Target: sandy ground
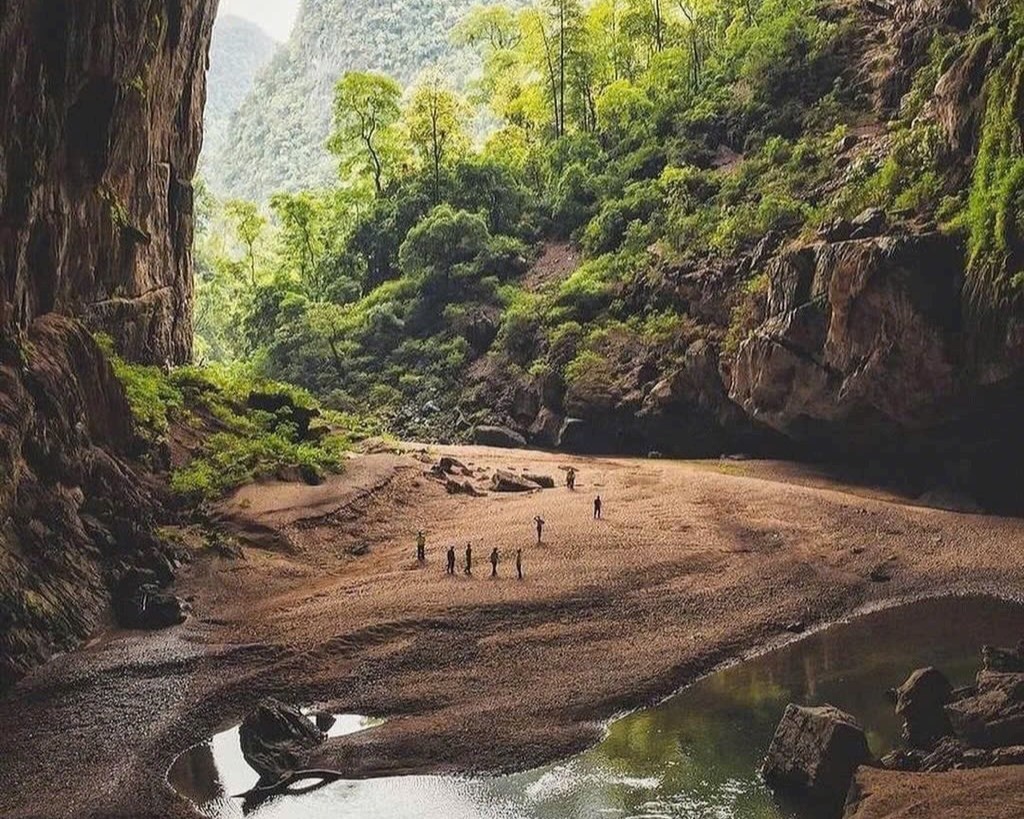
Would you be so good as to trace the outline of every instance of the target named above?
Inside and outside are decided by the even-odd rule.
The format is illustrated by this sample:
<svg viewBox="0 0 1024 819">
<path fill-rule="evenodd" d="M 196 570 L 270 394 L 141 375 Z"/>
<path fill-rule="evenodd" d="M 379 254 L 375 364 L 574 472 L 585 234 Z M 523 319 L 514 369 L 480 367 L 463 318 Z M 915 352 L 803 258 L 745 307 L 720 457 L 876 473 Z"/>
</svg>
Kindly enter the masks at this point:
<svg viewBox="0 0 1024 819">
<path fill-rule="evenodd" d="M 681 462 L 596 458 L 478 448 L 437 448 L 428 455 L 454 454 L 483 478 L 497 467 L 550 474 L 561 482 L 561 465 L 580 469 L 576 493 L 562 487 L 526 495 L 449 496 L 413 455 L 365 455 L 325 486 L 265 485 L 244 490 L 222 506 L 223 525 L 250 541 L 244 561 L 201 555 L 179 583 L 179 593 L 195 597 L 195 617 L 183 626 L 157 635 L 111 634 L 85 650 L 51 661 L 0 702 L 0 815 L 7 817 L 186 817 L 194 814 L 167 786 L 163 775 L 179 751 L 240 719 L 262 695 L 391 718 L 378 730 L 328 743 L 313 763 L 361 774 L 420 771 L 504 771 L 526 768 L 578 750 L 598 737 L 601 722 L 621 711 L 653 702 L 715 666 L 786 639 L 788 623 L 823 624 L 870 606 L 932 593 L 985 592 L 1016 598 L 1024 594 L 1024 521 L 915 508 L 882 491 L 844 486 L 819 471 L 765 462 Z M 443 549 L 459 545 L 459 576 L 445 577 Z M 428 533 L 428 564 L 415 562 L 415 533 L 422 528 Z M 461 575 L 465 543 L 474 546 L 474 576 Z M 494 581 L 486 557 L 495 545 L 503 555 Z M 526 580 L 514 579 L 513 556 L 522 547 Z M 593 521 L 591 502 L 599 492 L 605 501 L 603 521 Z M 882 564 L 893 574 L 890 583 L 873 582 L 868 575 Z M 548 522 L 538 547 L 532 521 L 538 513 Z M 889 809 L 874 816 L 935 816 Z"/>
</svg>

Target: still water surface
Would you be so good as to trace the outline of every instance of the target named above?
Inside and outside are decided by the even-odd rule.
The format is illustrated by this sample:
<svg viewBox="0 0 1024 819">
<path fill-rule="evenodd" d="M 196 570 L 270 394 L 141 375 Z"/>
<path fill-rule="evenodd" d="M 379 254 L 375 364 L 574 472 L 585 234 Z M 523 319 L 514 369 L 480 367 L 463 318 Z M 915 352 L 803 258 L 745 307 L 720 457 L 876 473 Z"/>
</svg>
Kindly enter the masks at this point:
<svg viewBox="0 0 1024 819">
<path fill-rule="evenodd" d="M 787 703 L 818 704 L 831 703 L 855 715 L 865 727 L 873 753 L 883 754 L 898 744 L 899 726 L 883 693 L 904 680 L 917 666 L 937 665 L 957 684 L 967 683 L 977 672 L 981 644 L 1015 645 L 1024 635 L 1024 606 L 984 598 L 930 600 L 867 615 L 811 635 L 785 647 L 707 677 L 655 707 L 638 711 L 612 723 L 601 743 L 574 757 L 524 773 L 495 777 L 410 776 L 335 783 L 309 794 L 278 798 L 248 812 L 229 795 L 246 791 L 257 779 L 241 757 L 237 728 L 183 754 L 168 773 L 171 785 L 215 819 L 440 819 L 794 819 L 797 809 L 777 803 L 757 777 L 757 769 Z M 375 725 L 361 717 L 343 717 L 332 733 L 349 733 Z"/>
</svg>

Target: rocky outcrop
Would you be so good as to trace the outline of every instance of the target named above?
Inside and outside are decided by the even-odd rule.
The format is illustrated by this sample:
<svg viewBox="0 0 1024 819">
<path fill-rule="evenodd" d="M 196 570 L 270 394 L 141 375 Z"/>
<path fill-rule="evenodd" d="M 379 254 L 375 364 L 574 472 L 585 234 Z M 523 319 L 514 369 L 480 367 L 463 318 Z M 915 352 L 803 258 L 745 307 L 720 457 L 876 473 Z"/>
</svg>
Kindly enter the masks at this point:
<svg viewBox="0 0 1024 819">
<path fill-rule="evenodd" d="M 24 333 L 0 341 L 0 689 L 55 651 L 73 647 L 95 627 L 110 599 L 109 591 L 127 574 L 141 568 L 156 569 L 167 583 L 176 554 L 153 534 L 158 508 L 146 486 L 125 463 L 139 448 L 125 395 L 104 355 L 80 323 L 52 314 L 33 321 Z"/>
<path fill-rule="evenodd" d="M 1022 504 L 1002 479 L 1024 453 L 1024 433 L 1014 420 L 1024 407 L 1024 357 L 1013 365 L 1010 346 L 1002 345 L 998 369 L 972 357 L 974 343 L 963 321 L 964 254 L 956 239 L 935 233 L 903 233 L 852 241 L 824 242 L 787 249 L 766 268 L 770 283 L 764 320 L 740 345 L 738 353 L 726 363 L 731 397 L 753 418 L 820 455 L 856 462 L 867 456 L 890 472 L 917 481 L 921 491 L 941 489 L 974 498 L 985 508 L 1016 511 Z"/>
<path fill-rule="evenodd" d="M 124 577 L 137 570 L 162 570 L 177 558 L 154 534 L 160 506 L 129 464 L 141 453 L 124 392 L 89 331 L 104 331 L 127 358 L 152 363 L 185 362 L 191 352 L 193 193 L 191 184 L 201 143 L 206 57 L 217 0 L 62 0 L 50 3 L 10 0 L 0 3 L 0 301 L 0 689 L 55 651 L 71 648 L 94 629 Z M 161 597 L 161 620 L 177 619 L 174 599 Z M 144 621 L 155 611 L 146 596 Z"/>
<path fill-rule="evenodd" d="M 272 785 L 299 770 L 307 754 L 324 741 L 324 733 L 296 708 L 272 698 L 268 698 L 261 701 L 253 712 L 246 717 L 240 728 L 240 740 L 243 756 L 250 767 L 260 775 L 262 784 Z"/>
<path fill-rule="evenodd" d="M 789 704 L 772 740 L 762 771 L 765 781 L 773 788 L 789 792 L 820 805 L 825 812 L 842 810 L 853 774 L 859 766 L 869 761 L 870 755 L 864 731 L 853 717 L 832 706 L 806 707 Z"/>
<path fill-rule="evenodd" d="M 1024 745 L 1024 674 L 983 671 L 978 674 L 976 693 L 949 705 L 946 710 L 957 736 L 967 744 L 977 748 L 993 748 Z"/>
<path fill-rule="evenodd" d="M 742 343 L 732 370 L 731 396 L 754 418 L 794 437 L 815 437 L 824 429 L 824 437 L 859 439 L 897 436 L 907 430 L 928 428 L 942 421 L 958 391 L 955 334 L 959 325 L 959 296 L 963 269 L 962 254 L 951 240 L 936 234 L 912 237 L 891 237 L 812 245 L 782 255 L 769 267 L 770 287 L 766 322 Z"/>
<path fill-rule="evenodd" d="M 506 427 L 485 425 L 476 427 L 473 431 L 473 442 L 478 445 L 502 448 L 525 448 L 527 444 L 526 439 L 520 434 Z"/>
<path fill-rule="evenodd" d="M 207 55 L 216 0 L 82 0 L 40 3 L 29 0 L 7 0 L 0 23 L 0 171 L 0 327 L 25 326 L 51 311 L 82 317 L 92 329 L 109 333 L 126 356 L 145 361 L 186 361 L 191 350 L 193 196 L 192 181 L 201 145 Z"/>
</svg>

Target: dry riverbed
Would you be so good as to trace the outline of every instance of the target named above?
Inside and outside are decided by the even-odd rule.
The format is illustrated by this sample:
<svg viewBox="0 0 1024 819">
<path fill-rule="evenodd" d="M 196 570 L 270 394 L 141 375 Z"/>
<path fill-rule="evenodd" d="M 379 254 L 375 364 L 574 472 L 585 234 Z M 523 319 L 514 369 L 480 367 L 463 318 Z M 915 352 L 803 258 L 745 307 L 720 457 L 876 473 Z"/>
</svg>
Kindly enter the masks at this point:
<svg viewBox="0 0 1024 819">
<path fill-rule="evenodd" d="M 599 735 L 601 723 L 618 712 L 653 702 L 717 665 L 789 638 L 794 621 L 811 627 L 899 599 L 950 592 L 985 592 L 1018 598 L 1024 588 L 1024 521 L 951 513 L 912 505 L 881 490 L 855 489 L 792 464 L 577 458 L 547 453 L 439 447 L 427 453 L 361 455 L 326 485 L 267 484 L 246 488 L 221 506 L 222 525 L 244 541 L 244 560 L 201 553 L 179 582 L 179 594 L 194 597 L 195 617 L 183 626 L 157 635 L 110 633 L 85 650 L 52 660 L 0 703 L 0 816 L 187 817 L 191 809 L 168 788 L 163 775 L 178 752 L 241 718 L 262 695 L 391 718 L 380 729 L 328 742 L 313 763 L 362 775 L 402 772 L 510 771 L 576 752 Z M 1010 768 L 963 778 L 916 777 L 913 792 L 888 775 L 871 778 L 861 816 L 953 816 L 941 812 L 915 813 L 907 800 L 947 789 L 1016 787 L 1022 772 Z M 481 490 L 495 468 L 551 475 L 558 488 L 529 494 L 452 495 L 423 472 L 443 453 L 460 458 Z M 422 568 L 414 559 L 417 530 L 428 534 L 428 561 Z M 445 577 L 443 551 L 457 545 L 459 574 Z M 580 470 L 575 493 L 563 488 L 561 466 Z M 461 574 L 466 542 L 474 544 L 474 576 Z M 498 578 L 491 580 L 487 556 L 495 546 L 502 555 Z M 544 543 L 537 545 L 532 520 L 538 513 L 546 520 Z M 514 579 L 514 553 L 523 548 L 525 581 Z M 604 498 L 604 521 L 592 520 L 592 499 Z M 971 816 L 1019 816 L 996 809 Z"/>
</svg>

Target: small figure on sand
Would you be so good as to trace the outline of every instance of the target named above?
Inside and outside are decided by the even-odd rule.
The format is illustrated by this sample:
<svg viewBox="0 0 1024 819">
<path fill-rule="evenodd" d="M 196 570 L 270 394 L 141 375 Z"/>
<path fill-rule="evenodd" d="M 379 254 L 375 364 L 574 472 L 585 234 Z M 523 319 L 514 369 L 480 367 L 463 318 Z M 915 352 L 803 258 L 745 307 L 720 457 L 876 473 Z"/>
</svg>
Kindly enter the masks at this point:
<svg viewBox="0 0 1024 819">
<path fill-rule="evenodd" d="M 575 489 L 577 473 L 575 469 L 570 467 L 567 471 L 566 476 L 566 485 L 569 490 L 574 491 Z"/>
<path fill-rule="evenodd" d="M 542 542 L 543 534 L 543 529 L 545 522 L 543 518 L 539 515 L 535 517 L 534 521 L 536 525 L 537 537 L 537 542 L 539 546 Z"/>
<path fill-rule="evenodd" d="M 599 521 L 602 517 L 602 508 L 603 504 L 600 496 L 597 496 L 594 501 L 594 519 Z"/>
<path fill-rule="evenodd" d="M 516 561 L 516 567 L 518 578 L 519 580 L 523 580 L 522 555 L 522 550 L 521 548 L 517 550 Z"/>
<path fill-rule="evenodd" d="M 455 573 L 456 558 L 455 547 L 451 546 L 447 553 L 447 575 L 454 575 Z"/>
<path fill-rule="evenodd" d="M 491 577 L 493 578 L 497 577 L 497 568 L 499 561 L 499 552 L 497 548 L 494 548 L 490 555 L 490 561 L 492 568 L 492 572 Z"/>
<path fill-rule="evenodd" d="M 420 531 L 417 536 L 417 560 L 421 563 L 426 560 L 426 537 L 424 532 Z"/>
<path fill-rule="evenodd" d="M 464 574 L 468 576 L 472 575 L 472 548 L 471 544 L 467 544 L 465 552 L 465 565 Z"/>
</svg>

